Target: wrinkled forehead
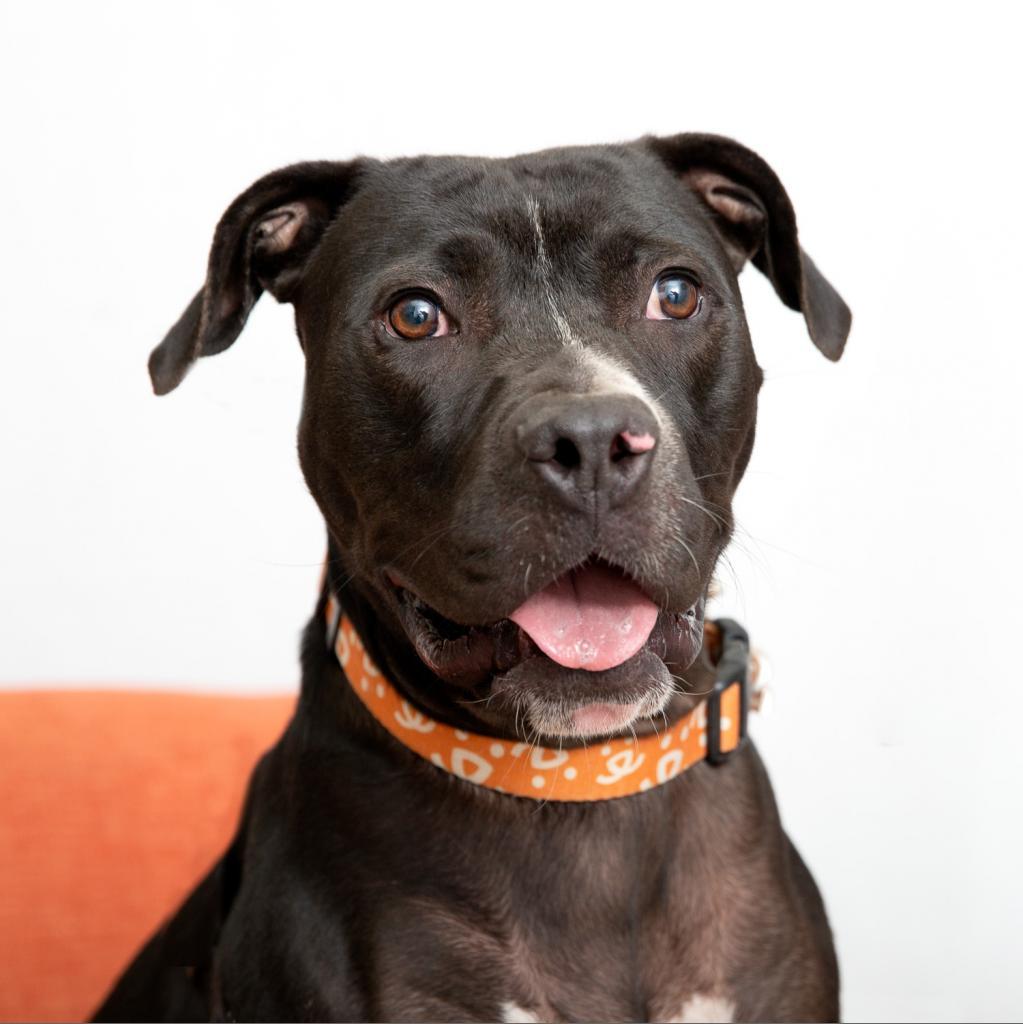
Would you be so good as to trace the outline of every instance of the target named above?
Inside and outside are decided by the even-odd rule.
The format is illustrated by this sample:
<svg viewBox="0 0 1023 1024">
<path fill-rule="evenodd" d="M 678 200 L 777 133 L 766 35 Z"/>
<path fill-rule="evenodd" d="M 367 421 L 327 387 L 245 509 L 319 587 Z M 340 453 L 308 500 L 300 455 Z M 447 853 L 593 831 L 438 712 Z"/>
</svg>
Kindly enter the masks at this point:
<svg viewBox="0 0 1023 1024">
<path fill-rule="evenodd" d="M 496 273 L 529 277 L 539 259 L 552 274 L 610 271 L 669 256 L 694 259 L 715 242 L 699 205 L 657 159 L 644 152 L 609 147 L 555 150 L 507 159 L 422 157 L 371 166 L 361 180 L 356 197 L 343 212 L 343 229 L 354 266 L 397 277 L 409 272 L 469 283 Z"/>
</svg>

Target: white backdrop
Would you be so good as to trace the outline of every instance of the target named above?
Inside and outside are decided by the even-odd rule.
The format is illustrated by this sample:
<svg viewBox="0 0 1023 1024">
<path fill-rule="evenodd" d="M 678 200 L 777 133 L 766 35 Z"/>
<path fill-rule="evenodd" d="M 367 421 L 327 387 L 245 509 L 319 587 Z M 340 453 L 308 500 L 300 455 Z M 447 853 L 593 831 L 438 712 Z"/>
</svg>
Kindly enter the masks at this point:
<svg viewBox="0 0 1023 1024">
<path fill-rule="evenodd" d="M 4 114 L 2 296 L 0 303 L 0 686 L 118 685 L 267 692 L 295 686 L 297 637 L 314 601 L 325 534 L 298 470 L 294 441 L 303 372 L 288 310 L 264 298 L 232 351 L 202 363 L 171 398 L 151 397 L 144 360 L 200 284 L 213 225 L 234 195 L 265 171 L 297 159 L 455 151 L 500 155 L 556 144 L 621 140 L 650 131 L 710 130 L 732 135 L 759 151 L 777 169 L 795 202 L 804 245 L 854 309 L 854 331 L 842 363 L 829 365 L 755 271 L 742 278 L 751 326 L 765 374 L 757 450 L 736 506 L 741 526 L 717 609 L 742 619 L 773 662 L 775 702 L 752 726 L 772 773 L 786 824 L 820 882 L 837 936 L 848 1019 L 1011 1019 L 1023 1008 L 1020 859 L 1020 554 L 1021 203 L 1018 31 L 992 8 L 781 8 L 777 5 L 355 4 L 6 4 L 2 9 L 0 69 Z"/>
</svg>

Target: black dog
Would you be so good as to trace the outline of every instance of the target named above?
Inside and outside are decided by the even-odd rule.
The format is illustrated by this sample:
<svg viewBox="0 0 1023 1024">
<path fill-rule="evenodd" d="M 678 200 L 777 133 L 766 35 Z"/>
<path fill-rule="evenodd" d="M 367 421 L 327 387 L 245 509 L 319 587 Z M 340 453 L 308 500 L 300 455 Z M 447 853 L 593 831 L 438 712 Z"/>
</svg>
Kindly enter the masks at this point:
<svg viewBox="0 0 1023 1024">
<path fill-rule="evenodd" d="M 263 289 L 293 305 L 307 372 L 298 444 L 303 472 L 328 524 L 328 572 L 319 606 L 304 635 L 302 696 L 290 728 L 255 770 L 237 837 L 221 861 L 141 953 L 99 1011 L 99 1019 L 560 1020 L 826 1020 L 838 1017 L 838 967 L 817 887 L 782 830 L 766 773 L 752 745 L 721 740 L 735 717 L 701 701 L 719 683 L 735 629 L 703 629 L 703 603 L 716 561 L 731 536 L 731 499 L 751 453 L 760 378 L 735 277 L 747 259 L 770 278 L 783 303 L 803 313 L 813 342 L 831 360 L 840 357 L 851 322 L 847 307 L 798 245 L 793 207 L 775 174 L 756 154 L 723 137 L 683 135 L 616 146 L 556 150 L 504 160 L 437 158 L 299 164 L 265 176 L 231 203 L 215 232 L 206 283 L 149 361 L 157 394 L 175 389 L 196 359 L 230 347 Z M 602 799 L 547 771 L 501 793 L 485 756 L 453 763 L 395 739 L 394 725 L 369 703 L 388 686 L 413 732 L 487 743 L 509 766 L 600 763 L 615 742 L 617 786 L 656 742 L 675 759 L 632 793 Z M 715 766 L 667 745 L 696 737 L 694 728 Z M 359 636 L 373 660 L 344 676 Z"/>
</svg>

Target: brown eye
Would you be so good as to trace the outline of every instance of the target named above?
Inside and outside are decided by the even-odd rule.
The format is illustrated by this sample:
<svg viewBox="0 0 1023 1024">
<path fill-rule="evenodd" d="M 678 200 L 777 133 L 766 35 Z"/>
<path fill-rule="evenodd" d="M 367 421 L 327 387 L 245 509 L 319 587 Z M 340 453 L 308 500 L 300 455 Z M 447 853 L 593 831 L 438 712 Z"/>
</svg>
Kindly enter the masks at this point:
<svg viewBox="0 0 1023 1024">
<path fill-rule="evenodd" d="M 669 271 L 658 278 L 651 291 L 644 315 L 649 319 L 686 319 L 691 317 L 698 311 L 700 304 L 700 294 L 697 284 L 688 276 L 676 271 Z"/>
<path fill-rule="evenodd" d="M 421 295 L 407 295 L 395 302 L 388 310 L 386 320 L 390 333 L 409 340 L 416 340 L 448 334 L 449 330 L 448 320 L 438 305 L 429 298 Z"/>
</svg>

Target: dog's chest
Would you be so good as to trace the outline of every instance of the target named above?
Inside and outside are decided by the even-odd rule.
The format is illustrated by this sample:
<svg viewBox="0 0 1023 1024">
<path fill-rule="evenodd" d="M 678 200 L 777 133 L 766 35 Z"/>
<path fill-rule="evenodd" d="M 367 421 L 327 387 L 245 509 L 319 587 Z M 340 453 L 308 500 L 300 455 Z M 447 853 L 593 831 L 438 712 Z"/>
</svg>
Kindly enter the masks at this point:
<svg viewBox="0 0 1023 1024">
<path fill-rule="evenodd" d="M 514 1022 L 587 1020 L 732 1021 L 735 1007 L 733 995 L 708 956 L 702 964 L 687 963 L 673 944 L 646 943 L 634 949 L 631 936 L 582 935 L 558 945 L 543 941 L 528 950 L 516 942 L 499 950 L 471 928 L 460 939 L 435 946 L 432 957 L 436 970 L 407 970 L 418 958 L 408 960 L 382 985 L 387 994 L 384 1016 L 395 1019 L 464 1019 Z"/>
<path fill-rule="evenodd" d="M 772 807 L 758 810 L 756 761 L 751 754 L 726 772 L 695 772 L 637 798 L 576 807 L 529 803 L 451 786 L 445 779 L 426 777 L 438 789 L 416 790 L 407 773 L 321 772 L 326 788 L 303 793 L 287 823 L 273 814 L 259 821 L 239 899 L 222 939 L 220 964 L 227 1006 L 236 1018 L 292 1015 L 299 1004 L 305 1015 L 325 1019 L 441 1020 L 701 1020 L 824 1018 L 831 1004 L 813 994 L 828 985 L 826 957 L 816 949 L 827 936 L 807 934 L 805 914 L 791 888 L 792 866 Z M 293 868 L 294 848 L 283 836 L 306 836 L 302 873 Z M 266 990 L 267 1007 L 250 1005 L 255 993 Z M 252 973 L 256 961 L 274 965 L 272 972 Z M 339 811 L 324 829 L 322 807 Z"/>
<path fill-rule="evenodd" d="M 623 877 L 620 866 L 577 863 L 577 868 L 527 880 L 497 907 L 488 895 L 480 895 L 477 915 L 451 904 L 419 899 L 379 921 L 394 938 L 378 980 L 389 1002 L 383 1015 L 395 1019 L 449 1018 L 515 1021 L 622 1020 L 732 1020 L 735 1000 L 729 989 L 730 959 L 727 947 L 738 924 L 727 902 L 680 885 L 682 872 L 670 870 L 649 878 Z"/>
</svg>

